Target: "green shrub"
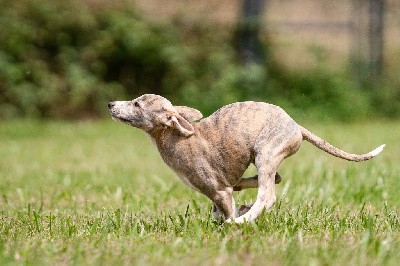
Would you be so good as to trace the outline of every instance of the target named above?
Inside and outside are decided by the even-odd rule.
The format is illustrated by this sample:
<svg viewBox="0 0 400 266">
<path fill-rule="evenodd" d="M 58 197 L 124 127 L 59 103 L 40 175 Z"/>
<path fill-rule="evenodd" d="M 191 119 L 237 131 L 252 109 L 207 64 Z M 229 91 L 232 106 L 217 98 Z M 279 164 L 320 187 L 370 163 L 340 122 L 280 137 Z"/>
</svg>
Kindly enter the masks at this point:
<svg viewBox="0 0 400 266">
<path fill-rule="evenodd" d="M 0 107 L 0 116 L 6 117 L 19 116 L 57 116 L 70 117 L 79 116 L 85 113 L 96 114 L 98 102 L 106 102 L 106 95 L 123 95 L 123 89 L 117 84 L 104 82 L 101 78 L 87 68 L 85 54 L 88 44 L 95 38 L 98 26 L 96 18 L 85 5 L 67 1 L 12 1 L 2 0 L 0 14 L 0 32 L 2 32 L 0 42 L 0 86 L 1 90 Z"/>
<path fill-rule="evenodd" d="M 0 118 L 20 117 L 51 117 L 74 118 L 88 116 L 101 116 L 107 113 L 106 103 L 110 100 L 132 98 L 145 93 L 163 94 L 177 104 L 186 104 L 197 108 L 207 115 L 221 106 L 235 101 L 252 100 L 265 101 L 280 104 L 291 113 L 319 119 L 335 118 L 345 120 L 367 117 L 370 113 L 393 117 L 400 116 L 399 81 L 374 84 L 381 89 L 364 89 L 361 82 L 355 81 L 345 73 L 329 71 L 321 61 L 316 68 L 299 71 L 289 71 L 274 61 L 269 42 L 263 43 L 271 58 L 261 65 L 254 64 L 244 65 L 239 64 L 235 50 L 234 31 L 225 27 L 199 22 L 189 25 L 178 18 L 163 22 L 150 22 L 140 17 L 134 7 L 125 4 L 97 6 L 84 1 L 29 0 L 25 1 L 0 0 Z"/>
</svg>

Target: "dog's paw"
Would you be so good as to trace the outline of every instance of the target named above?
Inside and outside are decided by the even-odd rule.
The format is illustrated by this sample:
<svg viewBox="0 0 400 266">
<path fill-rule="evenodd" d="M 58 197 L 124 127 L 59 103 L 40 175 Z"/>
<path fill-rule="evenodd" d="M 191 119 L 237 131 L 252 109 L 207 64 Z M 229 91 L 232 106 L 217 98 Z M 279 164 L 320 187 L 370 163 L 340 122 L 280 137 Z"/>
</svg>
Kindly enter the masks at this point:
<svg viewBox="0 0 400 266">
<path fill-rule="evenodd" d="M 244 216 L 242 216 L 234 219 L 234 223 L 238 225 L 239 224 L 243 224 L 249 222 L 249 220 Z"/>
<path fill-rule="evenodd" d="M 249 211 L 253 204 L 249 204 L 251 205 L 242 205 L 236 210 L 237 216 L 238 217 L 242 216 L 243 215 Z"/>
</svg>

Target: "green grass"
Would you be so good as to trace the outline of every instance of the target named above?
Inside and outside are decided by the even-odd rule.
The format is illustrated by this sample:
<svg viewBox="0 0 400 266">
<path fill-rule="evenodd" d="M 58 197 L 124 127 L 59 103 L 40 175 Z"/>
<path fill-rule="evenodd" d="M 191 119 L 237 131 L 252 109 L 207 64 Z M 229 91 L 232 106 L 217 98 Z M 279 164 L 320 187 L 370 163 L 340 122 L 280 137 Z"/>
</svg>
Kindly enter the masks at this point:
<svg viewBox="0 0 400 266">
<path fill-rule="evenodd" d="M 330 264 L 397 265 L 400 260 L 399 176 L 400 172 L 400 124 L 396 122 L 375 122 L 355 124 L 307 124 L 308 128 L 337 146 L 352 152 L 367 152 L 383 143 L 388 144 L 383 153 L 371 161 L 360 163 L 347 162 L 330 156 L 306 143 L 296 155 L 287 159 L 279 169 L 284 181 L 277 186 L 278 203 L 254 223 L 239 226 L 218 224 L 211 219 L 210 202 L 203 196 L 184 186 L 163 163 L 152 144 L 142 132 L 112 121 L 85 122 L 46 122 L 19 121 L 0 123 L 0 264 L 137 264 L 218 265 L 222 264 L 243 265 L 325 265 Z M 237 203 L 252 202 L 256 194 L 255 189 L 235 194 Z M 256 171 L 252 167 L 247 174 Z"/>
</svg>

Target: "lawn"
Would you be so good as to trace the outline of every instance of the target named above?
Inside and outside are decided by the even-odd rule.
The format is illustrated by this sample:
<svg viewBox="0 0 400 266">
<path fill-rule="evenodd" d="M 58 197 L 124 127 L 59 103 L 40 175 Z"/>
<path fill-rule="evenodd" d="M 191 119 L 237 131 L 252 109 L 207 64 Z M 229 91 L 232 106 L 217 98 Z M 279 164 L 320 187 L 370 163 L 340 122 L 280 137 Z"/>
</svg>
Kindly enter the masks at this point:
<svg viewBox="0 0 400 266">
<path fill-rule="evenodd" d="M 108 121 L 62 122 L 38 122 L 36 121 L 0 122 L 0 264 L 59 264 L 135 264 L 218 265 L 222 264 L 243 265 L 267 264 L 272 265 L 397 265 L 400 260 L 400 181 L 400 122 L 367 122 L 355 124 L 323 124 L 307 123 L 305 126 L 333 144 L 346 150 L 359 153 L 368 152 L 383 143 L 388 144 L 382 154 L 370 161 L 354 163 L 335 158 L 306 143 L 297 154 L 284 161 L 279 171 L 284 180 L 277 187 L 278 203 L 254 223 L 243 225 L 220 225 L 210 217 L 211 204 L 204 196 L 184 186 L 163 163 L 155 148 L 145 134 L 120 123 Z M 236 202 L 243 203 L 255 200 L 256 190 L 249 190 L 235 194 Z M 250 167 L 248 174 L 254 173 L 255 169 Z"/>
</svg>

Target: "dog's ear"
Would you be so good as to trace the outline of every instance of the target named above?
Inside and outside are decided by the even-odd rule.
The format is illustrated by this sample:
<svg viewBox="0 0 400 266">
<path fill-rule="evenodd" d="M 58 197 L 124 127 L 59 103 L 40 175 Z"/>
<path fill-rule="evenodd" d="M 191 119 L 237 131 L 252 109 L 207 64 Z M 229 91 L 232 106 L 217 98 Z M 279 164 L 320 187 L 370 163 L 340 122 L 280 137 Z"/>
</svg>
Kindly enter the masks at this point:
<svg viewBox="0 0 400 266">
<path fill-rule="evenodd" d="M 174 107 L 181 116 L 186 119 L 189 123 L 199 120 L 203 117 L 202 113 L 200 111 L 190 107 L 184 106 L 174 106 Z"/>
<path fill-rule="evenodd" d="M 186 137 L 188 137 L 194 134 L 194 127 L 183 117 L 179 114 L 174 112 L 169 114 L 167 113 L 165 118 L 163 120 L 165 121 L 163 121 L 166 126 L 171 127 L 177 129 L 180 133 L 182 135 Z"/>
</svg>

